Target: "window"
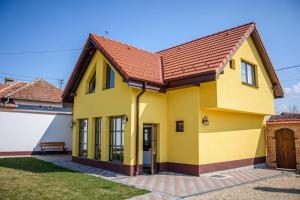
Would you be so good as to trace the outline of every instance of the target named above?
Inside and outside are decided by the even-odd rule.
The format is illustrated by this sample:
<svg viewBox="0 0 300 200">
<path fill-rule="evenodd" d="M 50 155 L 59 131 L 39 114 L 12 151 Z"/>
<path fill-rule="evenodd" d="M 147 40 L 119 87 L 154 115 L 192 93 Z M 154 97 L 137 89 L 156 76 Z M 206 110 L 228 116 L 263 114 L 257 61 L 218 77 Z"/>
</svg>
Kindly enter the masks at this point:
<svg viewBox="0 0 300 200">
<path fill-rule="evenodd" d="M 87 157 L 87 153 L 88 149 L 87 150 L 88 144 L 88 120 L 86 119 L 82 119 L 81 121 L 80 119 L 79 130 L 79 157 Z"/>
<path fill-rule="evenodd" d="M 96 85 L 96 73 L 94 73 L 94 74 L 89 82 L 89 87 L 88 90 L 89 88 L 88 93 L 95 93 Z"/>
<path fill-rule="evenodd" d="M 176 132 L 184 132 L 184 121 L 176 121 Z"/>
<path fill-rule="evenodd" d="M 115 74 L 114 72 L 108 64 L 107 63 L 106 74 L 106 89 L 114 88 L 115 82 Z"/>
<path fill-rule="evenodd" d="M 124 152 L 124 128 L 123 117 L 121 116 L 117 117 L 111 117 L 110 120 L 110 134 L 109 153 L 109 159 L 110 161 L 123 162 Z"/>
<path fill-rule="evenodd" d="M 95 118 L 95 159 L 96 159 L 100 160 L 101 158 L 101 118 Z"/>
<path fill-rule="evenodd" d="M 255 67 L 252 65 L 243 61 L 241 63 L 242 78 L 242 82 L 250 85 L 256 86 L 256 80 Z"/>
</svg>

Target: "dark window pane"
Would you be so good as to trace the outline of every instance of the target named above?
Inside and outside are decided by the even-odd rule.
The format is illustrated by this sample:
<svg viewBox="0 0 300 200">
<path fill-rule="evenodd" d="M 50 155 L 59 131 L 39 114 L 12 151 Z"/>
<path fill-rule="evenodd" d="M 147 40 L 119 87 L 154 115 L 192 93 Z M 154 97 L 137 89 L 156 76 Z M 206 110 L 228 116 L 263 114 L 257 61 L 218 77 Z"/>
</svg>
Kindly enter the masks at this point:
<svg viewBox="0 0 300 200">
<path fill-rule="evenodd" d="M 106 74 L 106 89 L 113 88 L 115 84 L 115 74 L 114 72 L 108 64 L 107 63 Z"/>
<path fill-rule="evenodd" d="M 82 119 L 81 121 L 80 119 L 79 130 L 79 157 L 87 157 L 88 147 L 88 120 L 86 119 Z"/>
<path fill-rule="evenodd" d="M 95 159 L 100 159 L 101 157 L 101 118 L 96 118 L 95 121 Z"/>
<path fill-rule="evenodd" d="M 89 83 L 89 93 L 94 93 L 96 88 L 96 74 L 95 72 Z"/>
<path fill-rule="evenodd" d="M 109 152 L 110 157 L 110 161 L 114 161 L 121 162 L 123 161 L 124 145 L 124 130 L 123 117 L 111 117 L 110 120 L 110 149 L 109 147 L 110 153 Z"/>
</svg>

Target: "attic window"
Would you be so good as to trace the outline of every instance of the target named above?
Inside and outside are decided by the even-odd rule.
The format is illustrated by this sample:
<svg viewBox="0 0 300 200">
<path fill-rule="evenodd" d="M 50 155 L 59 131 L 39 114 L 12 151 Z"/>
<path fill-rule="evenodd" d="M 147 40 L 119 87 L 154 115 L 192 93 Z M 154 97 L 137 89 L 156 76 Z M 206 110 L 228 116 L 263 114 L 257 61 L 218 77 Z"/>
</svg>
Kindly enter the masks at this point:
<svg viewBox="0 0 300 200">
<path fill-rule="evenodd" d="M 89 82 L 89 88 L 88 93 L 95 93 L 96 85 L 96 73 L 94 73 L 94 74 Z"/>
<path fill-rule="evenodd" d="M 256 76 L 255 66 L 244 61 L 241 61 L 241 66 L 242 70 L 241 68 L 242 74 L 242 82 L 248 85 L 255 86 L 256 86 L 257 83 Z"/>
<path fill-rule="evenodd" d="M 233 59 L 231 59 L 229 65 L 230 63 L 230 68 L 233 69 L 235 69 L 235 60 Z"/>
<path fill-rule="evenodd" d="M 115 74 L 114 72 L 108 64 L 107 63 L 106 74 L 106 89 L 114 88 L 115 82 Z"/>
</svg>

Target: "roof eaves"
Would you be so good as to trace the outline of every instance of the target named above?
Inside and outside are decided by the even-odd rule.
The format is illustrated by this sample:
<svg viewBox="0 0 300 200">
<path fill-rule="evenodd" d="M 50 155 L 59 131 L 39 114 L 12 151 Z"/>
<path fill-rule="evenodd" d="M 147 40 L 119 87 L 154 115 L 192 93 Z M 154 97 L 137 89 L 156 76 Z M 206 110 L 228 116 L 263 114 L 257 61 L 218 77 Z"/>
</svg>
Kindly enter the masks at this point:
<svg viewBox="0 0 300 200">
<path fill-rule="evenodd" d="M 274 69 L 273 65 L 265 48 L 261 38 L 256 27 L 252 34 L 253 41 L 255 44 L 257 46 L 262 47 L 257 50 L 259 51 L 263 51 L 258 53 L 265 55 L 265 59 L 262 59 L 264 63 L 265 61 L 267 66 L 266 65 L 267 72 L 270 77 L 270 72 L 272 76 L 273 75 L 275 80 L 273 80 L 271 79 L 273 85 L 274 93 L 274 94 L 276 98 L 280 98 L 284 97 L 284 91 L 281 85 L 277 75 Z M 267 67 L 268 65 L 269 67 L 268 69 Z"/>
<path fill-rule="evenodd" d="M 75 65 L 75 66 L 69 78 L 65 88 L 63 92 L 61 97 L 62 97 L 64 101 L 67 97 L 71 86 L 74 82 L 75 76 L 79 69 L 81 63 L 85 54 L 87 54 L 89 52 L 90 48 L 88 48 L 88 47 L 90 43 L 90 36 L 89 36 L 85 43 L 85 44 Z"/>
</svg>

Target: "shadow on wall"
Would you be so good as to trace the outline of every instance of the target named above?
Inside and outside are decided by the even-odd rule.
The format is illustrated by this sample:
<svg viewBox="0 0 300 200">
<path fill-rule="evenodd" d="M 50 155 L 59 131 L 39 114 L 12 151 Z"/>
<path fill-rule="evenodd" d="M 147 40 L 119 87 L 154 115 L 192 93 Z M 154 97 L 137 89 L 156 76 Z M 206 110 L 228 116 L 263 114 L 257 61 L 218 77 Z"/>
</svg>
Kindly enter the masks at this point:
<svg viewBox="0 0 300 200">
<path fill-rule="evenodd" d="M 71 151 L 72 145 L 72 128 L 70 127 L 71 121 L 71 115 L 55 115 L 55 116 L 48 127 L 47 128 L 44 133 L 41 137 L 38 142 L 35 146 L 33 150 L 34 151 L 40 151 L 39 142 L 65 142 L 65 147 L 67 151 Z"/>
</svg>

